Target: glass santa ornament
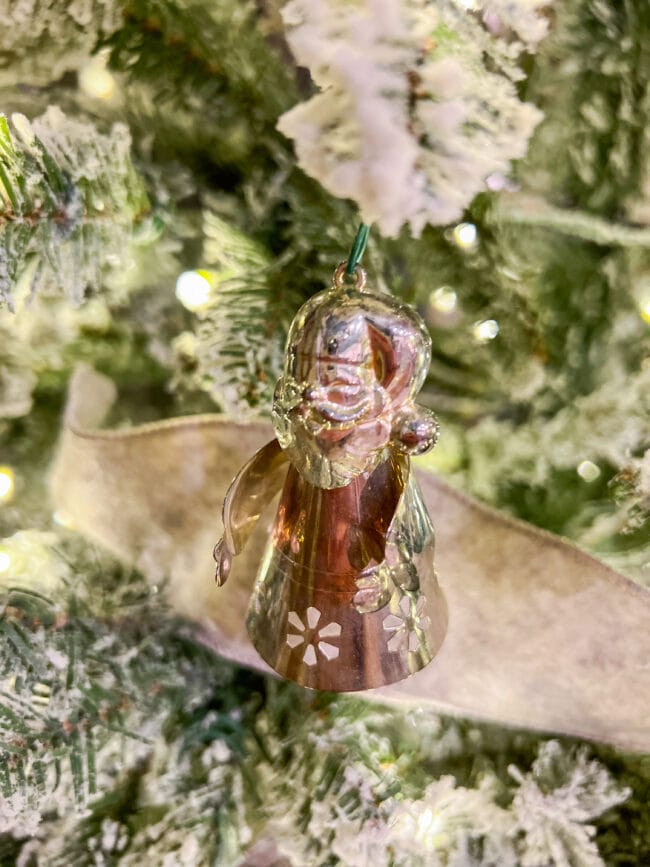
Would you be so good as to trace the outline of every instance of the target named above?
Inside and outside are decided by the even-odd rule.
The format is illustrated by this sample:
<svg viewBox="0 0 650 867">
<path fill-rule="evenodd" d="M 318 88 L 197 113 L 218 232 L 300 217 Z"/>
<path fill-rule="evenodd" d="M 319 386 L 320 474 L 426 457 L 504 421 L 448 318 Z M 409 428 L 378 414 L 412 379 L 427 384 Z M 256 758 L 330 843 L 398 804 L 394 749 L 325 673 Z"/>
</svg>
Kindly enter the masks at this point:
<svg viewBox="0 0 650 867">
<path fill-rule="evenodd" d="M 414 403 L 430 365 L 430 337 L 418 313 L 386 294 L 365 291 L 365 273 L 358 266 L 350 279 L 344 262 L 336 269 L 332 288 L 314 296 L 297 313 L 288 336 L 284 372 L 276 387 L 272 415 L 277 438 L 261 449 L 240 471 L 226 495 L 223 511 L 224 536 L 215 548 L 218 585 L 226 581 L 233 559 L 251 535 L 266 505 L 281 491 L 274 523 L 248 608 L 247 625 L 251 641 L 263 659 L 279 674 L 309 688 L 339 691 L 362 690 L 396 682 L 428 665 L 440 647 L 447 629 L 447 608 L 434 571 L 434 532 L 408 457 L 433 448 L 439 429 L 432 412 Z"/>
</svg>

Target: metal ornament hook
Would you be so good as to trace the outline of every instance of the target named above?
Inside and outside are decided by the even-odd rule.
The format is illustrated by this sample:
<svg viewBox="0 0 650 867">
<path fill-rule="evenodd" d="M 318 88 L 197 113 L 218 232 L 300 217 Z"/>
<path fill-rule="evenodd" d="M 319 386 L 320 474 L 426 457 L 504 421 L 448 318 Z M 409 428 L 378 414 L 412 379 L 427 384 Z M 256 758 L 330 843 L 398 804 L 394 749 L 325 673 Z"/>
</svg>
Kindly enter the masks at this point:
<svg viewBox="0 0 650 867">
<path fill-rule="evenodd" d="M 336 289 L 352 285 L 356 290 L 361 291 L 364 289 L 366 281 L 366 272 L 360 265 L 355 265 L 352 274 L 348 273 L 348 261 L 342 261 L 335 270 L 333 278 L 333 284 Z"/>
</svg>

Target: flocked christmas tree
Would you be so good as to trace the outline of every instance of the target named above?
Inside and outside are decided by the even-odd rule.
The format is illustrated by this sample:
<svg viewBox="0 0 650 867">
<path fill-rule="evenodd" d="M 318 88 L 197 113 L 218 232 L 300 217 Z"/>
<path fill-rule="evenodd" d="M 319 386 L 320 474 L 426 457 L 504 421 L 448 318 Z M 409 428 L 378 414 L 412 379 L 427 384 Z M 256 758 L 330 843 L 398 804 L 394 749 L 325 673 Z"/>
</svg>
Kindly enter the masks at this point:
<svg viewBox="0 0 650 867">
<path fill-rule="evenodd" d="M 649 759 L 593 745 L 304 691 L 220 661 L 201 645 L 192 624 L 173 615 L 160 591 L 76 533 L 65 513 L 53 513 L 45 488 L 69 377 L 84 361 L 112 378 L 122 393 L 117 425 L 218 409 L 243 420 L 268 414 L 289 323 L 302 301 L 328 284 L 361 219 L 374 227 L 364 262 L 374 282 L 419 308 L 433 336 L 433 360 L 421 397 L 440 417 L 444 435 L 428 464 L 462 489 L 505 512 L 571 539 L 641 584 L 649 584 L 650 506 L 650 11 L 643 0 L 615 4 L 592 0 L 292 0 L 288 2 L 115 0 L 0 2 L 0 562 L 0 863 L 27 865 L 180 865 L 289 863 L 299 865 L 556 865 L 643 864 L 650 858 Z"/>
</svg>

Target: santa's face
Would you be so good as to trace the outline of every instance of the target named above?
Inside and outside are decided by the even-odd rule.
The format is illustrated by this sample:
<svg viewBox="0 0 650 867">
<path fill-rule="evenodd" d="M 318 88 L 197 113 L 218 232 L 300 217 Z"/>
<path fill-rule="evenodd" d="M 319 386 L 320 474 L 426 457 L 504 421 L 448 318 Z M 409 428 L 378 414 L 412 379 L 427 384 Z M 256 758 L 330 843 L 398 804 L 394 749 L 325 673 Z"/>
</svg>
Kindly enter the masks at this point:
<svg viewBox="0 0 650 867">
<path fill-rule="evenodd" d="M 369 472 L 388 457 L 397 417 L 406 414 L 399 424 L 400 430 L 409 424 L 408 435 L 414 437 L 412 420 L 414 391 L 419 387 L 427 363 L 428 337 L 416 314 L 406 310 L 395 300 L 362 293 L 333 291 L 315 296 L 301 308 L 290 330 L 284 374 L 276 389 L 273 411 L 273 423 L 280 444 L 302 475 L 315 485 L 324 488 L 341 487 L 361 473 Z M 400 440 L 393 443 L 400 451 L 404 445 Z"/>
<path fill-rule="evenodd" d="M 340 315 L 329 314 L 319 327 L 307 328 L 295 348 L 294 376 L 301 388 L 304 401 L 302 409 L 306 419 L 315 427 L 321 425 L 330 429 L 344 428 L 368 419 L 372 413 L 379 413 L 381 409 L 376 393 L 380 387 L 366 321 L 359 315 L 345 317 Z"/>
</svg>

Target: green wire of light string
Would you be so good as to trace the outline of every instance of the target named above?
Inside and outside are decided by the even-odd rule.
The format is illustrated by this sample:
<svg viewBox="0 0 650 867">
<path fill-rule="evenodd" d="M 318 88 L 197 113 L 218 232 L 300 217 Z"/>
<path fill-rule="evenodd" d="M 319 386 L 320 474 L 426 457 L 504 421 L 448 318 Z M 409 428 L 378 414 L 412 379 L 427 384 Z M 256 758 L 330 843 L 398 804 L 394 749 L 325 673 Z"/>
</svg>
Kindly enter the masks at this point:
<svg viewBox="0 0 650 867">
<path fill-rule="evenodd" d="M 354 276 L 355 270 L 363 255 L 367 244 L 370 226 L 362 223 L 359 227 L 353 243 L 347 263 L 346 270 L 346 275 L 350 277 Z"/>
</svg>

